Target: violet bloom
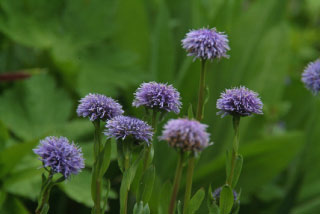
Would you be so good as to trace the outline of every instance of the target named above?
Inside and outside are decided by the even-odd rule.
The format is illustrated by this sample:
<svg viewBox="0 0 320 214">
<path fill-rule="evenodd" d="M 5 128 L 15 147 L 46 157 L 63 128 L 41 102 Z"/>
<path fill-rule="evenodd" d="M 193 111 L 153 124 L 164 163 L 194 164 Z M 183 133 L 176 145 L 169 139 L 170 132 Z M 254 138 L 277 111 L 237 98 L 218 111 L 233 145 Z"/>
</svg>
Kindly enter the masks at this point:
<svg viewBox="0 0 320 214">
<path fill-rule="evenodd" d="M 216 31 L 215 27 L 211 29 L 203 28 L 196 30 L 191 30 L 182 41 L 182 45 L 184 49 L 188 52 L 188 56 L 193 56 L 195 60 L 197 58 L 203 60 L 207 60 L 207 59 L 211 60 L 217 58 L 221 58 L 223 57 L 228 58 L 227 51 L 230 50 L 228 38 L 224 33 Z"/>
<path fill-rule="evenodd" d="M 201 123 L 195 120 L 191 120 L 183 118 L 179 119 L 173 119 L 169 120 L 165 126 L 160 139 L 168 142 L 171 147 L 185 151 L 192 151 L 197 152 L 202 150 L 209 145 L 209 135 L 206 131 L 207 125 Z"/>
<path fill-rule="evenodd" d="M 40 143 L 37 148 L 33 150 L 35 154 L 39 155 L 44 167 L 49 167 L 55 173 L 59 173 L 63 174 L 65 178 L 68 178 L 71 174 L 75 174 L 79 173 L 84 166 L 84 161 L 82 152 L 80 148 L 76 146 L 73 142 L 70 144 L 68 139 L 64 137 L 55 137 L 51 136 L 39 141 Z"/>
<path fill-rule="evenodd" d="M 220 196 L 222 189 L 222 187 L 220 187 L 216 189 L 212 194 L 213 197 L 217 203 L 218 204 L 219 204 Z M 236 191 L 234 189 L 233 191 L 234 201 L 237 201 L 238 197 L 238 195 Z"/>
<path fill-rule="evenodd" d="M 263 114 L 262 110 L 263 104 L 258 96 L 258 94 L 242 86 L 241 87 L 230 89 L 226 89 L 225 92 L 221 93 L 220 97 L 217 101 L 216 107 L 221 111 L 217 114 L 221 114 L 223 118 L 224 116 L 229 114 L 235 116 L 249 116 L 253 114 Z"/>
<path fill-rule="evenodd" d="M 180 94 L 172 85 L 168 85 L 163 83 L 150 82 L 148 83 L 144 83 L 140 85 L 140 86 L 135 93 L 135 98 L 132 105 L 136 107 L 143 106 L 149 109 L 153 109 L 161 111 L 169 112 L 173 112 L 177 114 L 180 112 L 181 105 L 182 105 L 180 101 Z"/>
<path fill-rule="evenodd" d="M 81 99 L 77 109 L 77 113 L 79 117 L 87 117 L 92 121 L 98 120 L 100 119 L 104 121 L 112 118 L 119 115 L 122 115 L 124 111 L 122 110 L 122 106 L 113 99 L 100 94 L 91 94 L 91 93 Z"/>
<path fill-rule="evenodd" d="M 302 81 L 305 85 L 305 87 L 309 90 L 315 95 L 316 95 L 319 93 L 320 89 L 320 59 L 319 59 L 314 62 L 309 63 L 302 74 Z"/>
<path fill-rule="evenodd" d="M 152 139 L 153 133 L 152 127 L 150 126 L 145 122 L 136 118 L 125 116 L 117 116 L 107 121 L 106 126 L 106 131 L 103 133 L 109 138 L 115 137 L 118 140 L 124 140 L 128 138 L 132 138 L 137 142 L 145 142 L 149 144 Z"/>
</svg>

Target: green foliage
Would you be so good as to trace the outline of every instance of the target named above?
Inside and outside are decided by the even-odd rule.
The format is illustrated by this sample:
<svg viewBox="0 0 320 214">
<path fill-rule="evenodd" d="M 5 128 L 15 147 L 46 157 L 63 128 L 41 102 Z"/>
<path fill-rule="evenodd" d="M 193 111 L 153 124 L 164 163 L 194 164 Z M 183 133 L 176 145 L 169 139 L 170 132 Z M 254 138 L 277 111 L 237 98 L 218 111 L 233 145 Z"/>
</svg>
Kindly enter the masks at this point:
<svg viewBox="0 0 320 214">
<path fill-rule="evenodd" d="M 219 205 L 220 209 L 220 213 L 223 214 L 229 214 L 231 211 L 234 203 L 234 199 L 233 192 L 231 187 L 227 185 L 224 185 L 222 188 L 220 195 L 220 203 Z"/>
<path fill-rule="evenodd" d="M 49 206 L 56 213 L 87 213 L 92 204 L 90 193 L 90 171 L 93 164 L 93 129 L 89 120 L 77 118 L 75 112 L 79 98 L 90 92 L 101 93 L 118 99 L 123 105 L 127 115 L 132 115 L 142 118 L 142 112 L 131 107 L 133 92 L 141 82 L 150 80 L 166 82 L 177 87 L 182 96 L 183 108 L 179 117 L 192 117 L 197 98 L 200 62 L 192 60 L 181 47 L 181 40 L 189 29 L 206 26 L 215 27 L 229 35 L 231 49 L 230 58 L 207 63 L 207 84 L 210 97 L 206 105 L 204 121 L 207 125 L 214 145 L 203 151 L 195 169 L 193 191 L 202 187 L 207 188 L 211 184 L 215 188 L 225 183 L 225 150 L 230 147 L 233 135 L 231 117 L 216 117 L 216 100 L 225 88 L 242 85 L 260 93 L 264 106 L 264 115 L 245 118 L 241 121 L 239 153 L 243 155 L 243 166 L 236 190 L 242 189 L 240 213 L 266 214 L 280 213 L 282 207 L 294 214 L 317 213 L 320 207 L 319 191 L 320 156 L 319 131 L 320 126 L 319 99 L 311 95 L 303 86 L 300 80 L 301 72 L 307 63 L 319 57 L 319 0 L 300 1 L 258 0 L 254 1 L 240 0 L 186 0 L 167 1 L 163 0 L 138 1 L 124 0 L 59 0 L 51 1 L 29 0 L 1 0 L 0 5 L 0 73 L 21 71 L 31 74 L 30 78 L 8 82 L 0 82 L 0 213 L 9 214 L 32 213 L 40 189 L 42 169 L 41 162 L 31 153 L 41 138 L 49 135 L 66 136 L 82 146 L 87 169 L 52 190 L 55 206 Z M 176 153 L 164 143 L 154 141 L 154 167 L 149 168 L 143 182 L 136 193 L 144 202 L 135 204 L 129 201 L 129 208 L 140 214 L 147 206 L 151 213 L 166 214 L 171 191 L 171 180 L 176 163 Z M 104 159 L 103 171 L 110 165 L 103 181 L 104 185 L 112 187 L 108 195 L 104 191 L 104 202 L 117 196 L 121 173 L 116 164 L 116 145 L 114 141 L 103 151 L 111 153 L 111 160 Z M 210 199 L 205 206 L 201 205 L 196 213 L 210 213 L 219 214 L 218 207 Z M 135 170 L 131 170 L 124 188 L 130 188 Z M 112 200 L 110 213 L 119 213 L 118 205 Z M 158 125 L 158 136 L 165 121 Z M 204 192 L 199 190 L 196 195 L 201 198 Z M 242 164 L 242 159 L 239 155 L 239 160 L 237 170 Z M 165 119 L 175 117 L 169 113 Z M 153 186 L 152 196 L 148 187 Z"/>
<path fill-rule="evenodd" d="M 205 192 L 203 188 L 202 188 L 200 189 L 199 189 L 191 199 L 190 202 L 189 206 L 188 211 L 189 214 L 192 214 L 196 213 L 196 212 L 199 208 L 201 206 L 202 202 L 203 201 L 205 196 Z"/>
</svg>

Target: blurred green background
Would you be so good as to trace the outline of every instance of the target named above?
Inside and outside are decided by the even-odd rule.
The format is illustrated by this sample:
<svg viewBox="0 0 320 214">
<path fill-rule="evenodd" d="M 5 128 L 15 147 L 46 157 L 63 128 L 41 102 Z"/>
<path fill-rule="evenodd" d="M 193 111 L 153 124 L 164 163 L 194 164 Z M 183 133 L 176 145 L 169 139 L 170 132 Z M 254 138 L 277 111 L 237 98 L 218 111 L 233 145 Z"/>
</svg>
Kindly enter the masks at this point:
<svg viewBox="0 0 320 214">
<path fill-rule="evenodd" d="M 32 213 L 35 208 L 37 196 L 40 190 L 41 164 L 31 150 L 47 135 L 63 135 L 77 142 L 83 149 L 87 167 L 83 172 L 53 190 L 50 202 L 51 208 L 50 213 L 89 213 L 92 205 L 90 194 L 90 168 L 92 164 L 92 152 L 93 126 L 88 120 L 77 118 L 75 111 L 80 98 L 91 92 L 101 93 L 119 99 L 127 114 L 142 117 L 143 111 L 131 107 L 134 92 L 141 82 L 154 80 L 173 84 L 181 93 L 184 105 L 179 117 L 186 115 L 188 106 L 196 103 L 200 64 L 192 61 L 181 47 L 181 40 L 189 30 L 205 26 L 214 27 L 230 36 L 230 58 L 212 62 L 208 67 L 208 83 L 210 90 L 210 98 L 206 107 L 204 123 L 208 123 L 212 141 L 216 143 L 204 151 L 196 167 L 193 193 L 202 186 L 207 190 L 210 184 L 215 188 L 223 184 L 225 177 L 225 150 L 232 144 L 232 125 L 230 116 L 222 119 L 216 113 L 215 103 L 221 91 L 234 86 L 244 85 L 260 94 L 264 104 L 264 115 L 245 118 L 241 121 L 241 152 L 244 156 L 244 166 L 237 190 L 242 189 L 240 214 L 318 214 L 320 207 L 320 101 L 304 88 L 299 78 L 307 63 L 320 57 L 320 0 L 56 0 L 52 1 L 38 0 L 0 0 L 0 74 L 18 72 L 31 73 L 31 78 L 0 82 L 0 214 L 19 214 Z M 176 153 L 163 142 L 155 142 L 155 161 L 157 176 L 154 192 L 150 203 L 151 213 L 166 213 L 166 203 L 170 194 L 169 190 L 176 162 Z M 118 191 L 122 176 L 114 160 L 105 177 L 111 179 L 112 193 L 109 200 L 110 213 L 119 213 Z M 205 200 L 198 213 L 207 213 Z M 171 114 L 166 119 L 178 116 Z M 134 200 L 132 196 L 131 207 Z"/>
</svg>

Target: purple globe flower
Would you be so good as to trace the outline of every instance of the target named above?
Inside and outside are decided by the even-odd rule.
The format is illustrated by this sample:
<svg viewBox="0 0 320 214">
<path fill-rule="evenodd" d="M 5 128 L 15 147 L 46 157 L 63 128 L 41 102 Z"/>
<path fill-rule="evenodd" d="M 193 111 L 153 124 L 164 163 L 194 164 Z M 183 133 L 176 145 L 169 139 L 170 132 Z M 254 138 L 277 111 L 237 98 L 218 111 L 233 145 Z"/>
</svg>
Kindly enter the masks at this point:
<svg viewBox="0 0 320 214">
<path fill-rule="evenodd" d="M 188 52 L 188 56 L 193 56 L 195 60 L 197 58 L 203 60 L 207 60 L 207 59 L 211 60 L 217 58 L 221 58 L 223 57 L 228 58 L 227 51 L 231 49 L 228 44 L 228 37 L 224 33 L 216 31 L 215 27 L 211 29 L 202 28 L 197 30 L 191 30 L 182 41 L 182 45 L 184 49 Z"/>
<path fill-rule="evenodd" d="M 150 126 L 145 122 L 136 118 L 125 116 L 117 116 L 107 121 L 106 126 L 106 131 L 103 133 L 109 138 L 115 137 L 118 140 L 124 140 L 131 137 L 136 141 L 139 142 L 145 142 L 149 144 L 152 139 L 153 133 L 152 127 Z"/>
<path fill-rule="evenodd" d="M 100 94 L 91 94 L 91 93 L 81 99 L 77 109 L 77 113 L 79 117 L 88 117 L 92 121 L 98 120 L 100 119 L 104 121 L 112 118 L 119 115 L 122 115 L 124 111 L 122 110 L 122 106 L 113 99 Z"/>
<path fill-rule="evenodd" d="M 77 147 L 73 142 L 70 144 L 68 139 L 64 137 L 55 137 L 51 136 L 39 141 L 40 143 L 37 148 L 33 150 L 35 154 L 39 155 L 44 167 L 50 167 L 54 173 L 59 173 L 63 174 L 65 178 L 68 178 L 71 174 L 75 174 L 79 173 L 84 166 L 84 161 L 82 153 L 81 148 Z"/>
<path fill-rule="evenodd" d="M 169 120 L 165 126 L 161 137 L 160 135 L 160 140 L 164 140 L 168 142 L 171 147 L 185 151 L 192 151 L 197 152 L 202 150 L 209 145 L 209 135 L 206 131 L 207 125 L 202 124 L 195 120 L 191 120 L 182 118 L 180 119 L 173 119 Z"/>
<path fill-rule="evenodd" d="M 320 59 L 319 59 L 314 62 L 309 63 L 302 74 L 302 81 L 305 85 L 305 87 L 309 90 L 315 95 L 316 95 L 319 93 L 320 89 Z"/>
<path fill-rule="evenodd" d="M 221 114 L 223 118 L 224 116 L 229 114 L 235 116 L 249 116 L 253 114 L 263 114 L 262 110 L 263 104 L 258 96 L 258 94 L 242 86 L 238 88 L 228 89 L 226 89 L 226 91 L 222 93 L 220 97 L 217 101 L 216 107 L 221 111 L 217 114 Z"/>
<path fill-rule="evenodd" d="M 180 101 L 180 93 L 171 85 L 164 84 L 162 83 L 151 82 L 147 83 L 144 83 L 140 85 L 140 86 L 135 93 L 135 98 L 132 105 L 136 107 L 143 106 L 150 109 L 155 109 L 160 111 L 171 112 L 171 111 L 176 113 L 177 115 L 180 111 L 181 105 L 182 105 Z"/>
<path fill-rule="evenodd" d="M 216 189 L 212 194 L 213 198 L 216 200 L 217 204 L 219 204 L 220 196 L 222 189 L 222 187 L 220 187 Z M 238 195 L 236 191 L 234 189 L 233 191 L 234 201 L 237 201 L 238 197 Z"/>
</svg>

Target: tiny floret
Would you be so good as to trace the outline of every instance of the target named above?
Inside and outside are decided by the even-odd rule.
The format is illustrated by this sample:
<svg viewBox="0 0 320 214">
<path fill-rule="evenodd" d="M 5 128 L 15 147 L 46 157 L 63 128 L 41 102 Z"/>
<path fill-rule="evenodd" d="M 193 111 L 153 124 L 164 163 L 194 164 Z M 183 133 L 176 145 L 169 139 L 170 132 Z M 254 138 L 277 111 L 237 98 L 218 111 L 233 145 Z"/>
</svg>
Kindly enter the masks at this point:
<svg viewBox="0 0 320 214">
<path fill-rule="evenodd" d="M 117 116 L 107 121 L 106 125 L 106 129 L 104 133 L 108 138 L 112 138 L 113 137 L 117 139 L 118 140 L 124 140 L 128 138 L 132 138 L 135 141 L 139 143 L 140 142 L 145 142 L 148 144 L 151 142 L 153 134 L 153 130 L 151 126 L 150 126 L 145 122 L 139 119 L 131 117 L 125 116 Z"/>
<path fill-rule="evenodd" d="M 151 109 L 168 112 L 173 112 L 177 114 L 180 112 L 181 105 L 182 105 L 180 101 L 180 93 L 171 85 L 166 84 L 162 83 L 151 82 L 147 83 L 144 83 L 140 85 L 140 86 L 135 93 L 135 98 L 133 102 L 133 106 L 137 107 L 142 106 L 147 107 L 145 108 Z"/>
<path fill-rule="evenodd" d="M 241 87 L 237 87 L 232 89 L 226 89 L 225 92 L 221 93 L 220 97 L 217 101 L 216 107 L 221 111 L 217 112 L 223 117 L 227 115 L 240 116 L 249 116 L 253 114 L 263 114 L 262 110 L 263 104 L 258 96 L 258 94 L 242 86 Z"/>
<path fill-rule="evenodd" d="M 314 62 L 309 63 L 302 74 L 302 81 L 305 85 L 305 87 L 309 90 L 315 95 L 317 95 L 320 91 L 320 59 L 319 59 Z"/>
<path fill-rule="evenodd" d="M 81 99 L 77 109 L 77 113 L 79 117 L 88 117 L 91 121 L 102 120 L 104 121 L 123 114 L 122 106 L 113 99 L 100 94 L 91 94 L 91 93 Z"/>
<path fill-rule="evenodd" d="M 207 125 L 201 123 L 195 120 L 191 120 L 183 118 L 178 119 L 173 119 L 169 120 L 165 126 L 161 137 L 160 135 L 160 140 L 164 140 L 168 142 L 171 147 L 185 151 L 189 151 L 198 152 L 206 148 L 209 144 L 209 135 L 206 131 Z"/>
<path fill-rule="evenodd" d="M 182 45 L 184 49 L 188 52 L 188 56 L 193 56 L 195 60 L 197 58 L 203 60 L 211 60 L 217 58 L 221 58 L 223 57 L 228 58 L 227 51 L 230 50 L 228 38 L 224 33 L 218 31 L 214 28 L 211 29 L 203 28 L 196 30 L 192 30 L 186 34 L 186 37 L 182 41 Z"/>
<path fill-rule="evenodd" d="M 73 143 L 70 144 L 68 139 L 64 137 L 55 137 L 51 136 L 39 141 L 41 142 L 36 149 L 33 149 L 34 153 L 40 156 L 40 160 L 42 161 L 45 168 L 49 167 L 55 173 L 61 173 L 67 179 L 71 174 L 78 174 L 84 166 L 84 162 L 83 155 L 81 149 Z"/>
</svg>

